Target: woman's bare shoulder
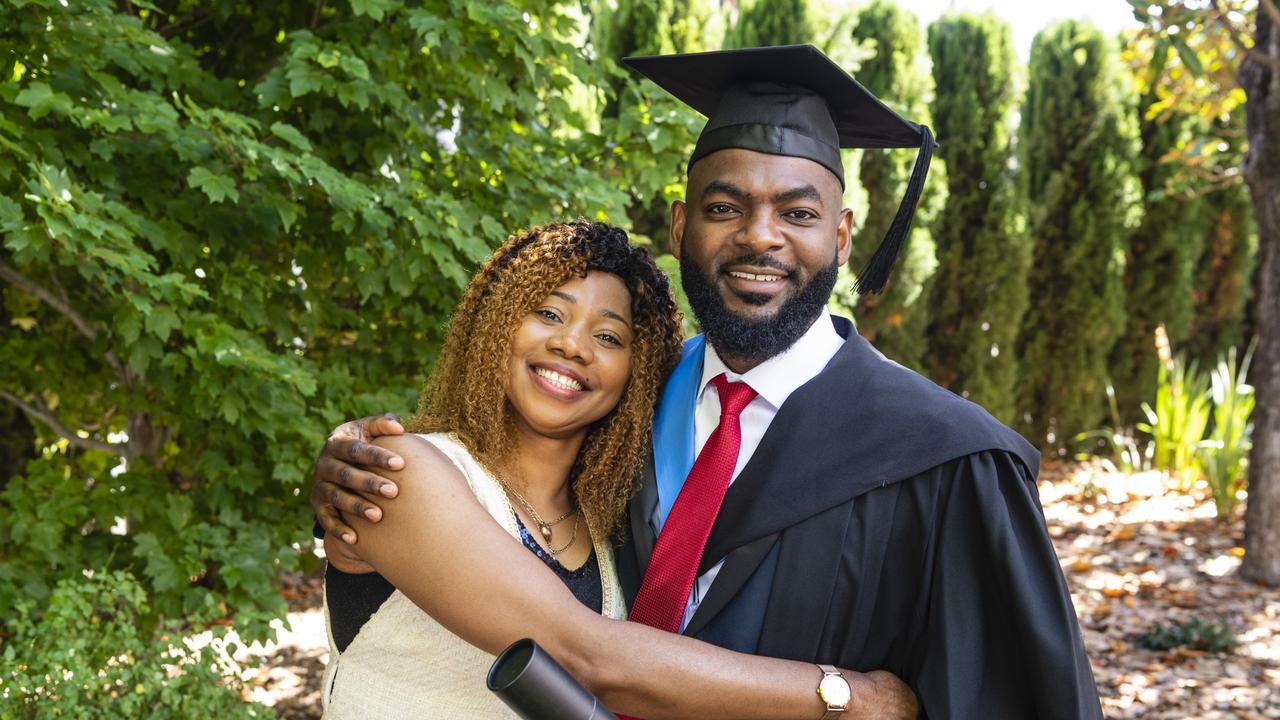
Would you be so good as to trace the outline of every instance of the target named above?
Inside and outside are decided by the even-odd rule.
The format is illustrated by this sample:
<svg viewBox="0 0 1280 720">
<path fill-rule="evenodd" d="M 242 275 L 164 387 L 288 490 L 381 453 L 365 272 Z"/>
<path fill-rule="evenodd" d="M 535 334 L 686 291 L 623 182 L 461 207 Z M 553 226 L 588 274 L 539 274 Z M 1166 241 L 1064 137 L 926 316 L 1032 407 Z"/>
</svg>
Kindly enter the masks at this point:
<svg viewBox="0 0 1280 720">
<path fill-rule="evenodd" d="M 395 452 L 405 460 L 405 467 L 398 471 L 379 469 L 379 473 L 398 483 L 406 480 L 420 483 L 435 484 L 441 482 L 465 482 L 462 472 L 450 457 L 434 443 L 421 435 L 408 434 L 396 436 L 381 436 L 374 439 L 373 444 Z"/>
</svg>

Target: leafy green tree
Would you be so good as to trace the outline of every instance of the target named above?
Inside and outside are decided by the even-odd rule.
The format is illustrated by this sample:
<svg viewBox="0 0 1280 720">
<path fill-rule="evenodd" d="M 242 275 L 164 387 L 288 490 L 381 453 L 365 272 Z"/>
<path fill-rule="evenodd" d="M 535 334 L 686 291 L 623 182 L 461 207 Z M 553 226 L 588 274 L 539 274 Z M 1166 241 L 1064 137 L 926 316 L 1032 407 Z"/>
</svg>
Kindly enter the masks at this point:
<svg viewBox="0 0 1280 720">
<path fill-rule="evenodd" d="M 940 194 L 927 193 L 890 283 L 882 294 L 857 297 L 852 310 L 859 332 L 890 358 L 919 370 L 924 348 L 924 326 L 927 319 L 924 286 L 934 266 L 933 244 L 929 231 L 929 201 Z M 897 112 L 913 120 L 928 124 L 926 101 L 931 89 L 927 71 L 923 66 L 923 37 L 916 16 L 896 5 L 892 0 L 877 0 L 860 11 L 851 35 L 854 42 L 874 51 L 862 61 L 856 74 L 858 81 Z M 893 219 L 905 189 L 917 151 L 907 150 L 870 150 L 862 153 L 857 176 L 867 195 L 867 213 L 854 235 L 850 267 L 855 273 L 879 246 Z M 939 187 L 937 175 L 930 177 L 931 190 Z"/>
<path fill-rule="evenodd" d="M 1221 121 L 1224 110 L 1244 103 L 1247 150 L 1236 167 L 1229 162 L 1212 164 L 1225 170 L 1203 172 L 1203 166 L 1188 162 L 1188 167 L 1208 176 L 1209 181 L 1224 187 L 1244 182 L 1250 195 L 1257 236 L 1256 293 L 1248 307 L 1256 328 L 1256 347 L 1250 372 L 1255 389 L 1254 439 L 1249 458 L 1249 495 L 1245 518 L 1244 557 L 1240 576 L 1263 585 L 1280 586 L 1280 451 L 1280 140 L 1280 95 L 1276 82 L 1280 75 L 1280 6 L 1273 0 L 1217 0 L 1209 4 L 1179 0 L 1131 1 L 1135 16 L 1150 33 L 1174 46 L 1183 65 L 1182 72 L 1168 72 L 1162 80 L 1171 86 L 1168 103 L 1209 120 Z M 1241 148 L 1228 143 L 1218 146 L 1228 157 Z"/>
<path fill-rule="evenodd" d="M 1245 30 L 1233 24 L 1248 14 L 1250 3 L 1239 0 L 1218 3 L 1212 10 L 1190 7 L 1181 2 L 1158 3 L 1161 13 L 1152 15 L 1152 4 L 1135 3 L 1135 15 L 1143 26 L 1129 37 L 1123 53 L 1142 94 L 1144 137 L 1154 128 L 1166 141 L 1154 150 L 1144 149 L 1144 155 L 1154 159 L 1158 182 L 1149 183 L 1148 200 L 1162 205 L 1147 214 L 1142 228 L 1182 223 L 1179 231 L 1188 246 L 1200 252 L 1191 262 L 1190 281 L 1182 281 L 1179 272 L 1172 279 L 1181 286 L 1174 307 L 1190 303 L 1190 325 L 1174 322 L 1167 325 L 1173 343 L 1207 366 L 1216 364 L 1231 346 L 1242 352 L 1251 334 L 1246 313 L 1257 242 L 1249 200 L 1240 169 L 1248 143 L 1245 122 L 1246 92 L 1236 83 L 1243 59 L 1258 55 L 1252 48 L 1242 46 Z M 1176 25 L 1179 30 L 1170 34 L 1163 29 Z"/>
<path fill-rule="evenodd" d="M 0 285 L 8 324 L 0 342 L 0 402 L 20 410 L 35 429 L 37 453 L 0 493 L 0 604 L 11 607 L 19 596 L 47 598 L 55 582 L 92 569 L 132 572 L 147 593 L 146 623 L 177 617 L 197 624 L 230 615 L 249 639 L 269 635 L 268 620 L 285 612 L 274 578 L 309 559 L 309 511 L 301 494 L 319 440 L 342 419 L 392 408 L 409 409 L 461 287 L 490 248 L 517 227 L 575 215 L 622 218 L 629 179 L 608 150 L 637 154 L 646 140 L 603 136 L 566 100 L 580 84 L 600 85 L 584 50 L 575 6 L 529 1 L 462 0 L 317 2 L 15 0 L 0 3 L 0 50 L 6 82 L 0 86 Z"/>
<path fill-rule="evenodd" d="M 1196 116 L 1167 105 L 1168 87 L 1159 81 L 1167 64 L 1179 62 L 1175 48 L 1169 42 L 1155 42 L 1141 36 L 1131 40 L 1125 54 L 1137 55 L 1143 62 L 1130 64 L 1140 96 L 1138 105 L 1141 148 L 1136 167 L 1146 205 L 1142 222 L 1132 236 L 1126 268 L 1126 327 L 1112 354 L 1111 372 L 1119 407 L 1131 419 L 1138 417 L 1140 405 L 1155 396 L 1158 359 L 1153 337 L 1156 327 L 1163 324 L 1172 344 L 1178 348 L 1189 336 L 1195 311 L 1192 291 L 1207 232 L 1202 220 L 1207 210 L 1195 191 L 1183 189 L 1185 167 L 1178 157 L 1191 145 L 1216 147 L 1218 140 L 1210 136 L 1209 125 Z"/>
<path fill-rule="evenodd" d="M 1149 227 L 1165 227 L 1165 234 L 1175 234 L 1201 253 L 1191 261 L 1190 280 L 1184 283 L 1175 307 L 1189 303 L 1190 325 L 1170 321 L 1167 328 L 1174 344 L 1199 360 L 1202 366 L 1214 366 L 1231 346 L 1242 352 L 1249 339 L 1245 310 L 1250 293 L 1256 243 L 1249 198 L 1239 171 L 1246 143 L 1244 92 L 1234 84 L 1243 54 L 1230 38 L 1230 31 L 1215 22 L 1205 24 L 1180 6 L 1169 6 L 1176 25 L 1190 22 L 1195 31 L 1168 35 L 1157 29 L 1145 4 L 1141 9 L 1144 26 L 1129 37 L 1123 52 L 1140 92 L 1144 139 L 1153 134 L 1166 140 L 1153 147 L 1146 141 L 1143 163 L 1152 168 L 1143 174 L 1158 177 L 1146 179 L 1149 210 L 1139 236 Z"/>
<path fill-rule="evenodd" d="M 992 15 L 948 15 L 929 27 L 929 41 L 936 91 L 933 107 L 941 154 L 949 170 L 947 202 L 934 227 L 938 261 L 929 299 L 927 373 L 937 382 L 981 404 L 1001 420 L 1012 421 L 1017 364 L 1015 343 L 1027 302 L 1027 274 L 1031 246 L 1022 226 L 1021 201 L 1011 172 L 1013 149 L 1010 140 L 1014 60 L 1009 26 Z"/>
<path fill-rule="evenodd" d="M 724 41 L 725 48 L 742 48 L 810 43 L 815 41 L 815 24 L 811 14 L 810 0 L 744 0 L 739 6 L 737 20 L 727 31 Z"/>
<path fill-rule="evenodd" d="M 1056 446 L 1100 420 L 1107 376 L 1107 359 L 1124 326 L 1124 260 L 1130 234 L 1140 215 L 1132 166 L 1137 151 L 1132 102 L 1123 81 L 1115 45 L 1092 25 L 1078 21 L 1061 21 L 1038 33 L 1031 48 L 1028 89 L 1021 116 L 1020 165 L 1030 209 L 1028 225 L 1033 244 L 1033 260 L 1029 277 L 1030 304 L 1019 342 L 1021 359 L 1018 401 L 1024 429 L 1036 444 Z"/>
</svg>

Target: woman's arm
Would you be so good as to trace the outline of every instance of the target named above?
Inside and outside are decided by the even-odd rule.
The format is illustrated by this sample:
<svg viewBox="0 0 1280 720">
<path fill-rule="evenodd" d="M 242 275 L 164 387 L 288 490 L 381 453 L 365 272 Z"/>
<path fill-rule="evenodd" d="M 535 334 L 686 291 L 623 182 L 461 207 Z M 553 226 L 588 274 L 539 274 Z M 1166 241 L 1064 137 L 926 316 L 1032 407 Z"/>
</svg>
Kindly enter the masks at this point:
<svg viewBox="0 0 1280 720">
<path fill-rule="evenodd" d="M 612 709 L 654 720 L 689 717 L 776 720 L 816 720 L 826 709 L 815 692 L 822 673 L 812 664 L 764 658 L 728 651 L 700 641 L 637 624 L 606 619 L 581 604 L 555 575 L 500 527 L 475 498 L 461 474 L 446 456 L 424 439 L 409 436 L 380 438 L 375 443 L 404 457 L 406 469 L 388 474 L 401 488 L 398 501 L 386 504 L 382 521 L 376 524 L 351 517 L 361 537 L 357 553 L 434 619 L 471 644 L 495 655 L 517 639 L 531 636 Z M 843 717 L 914 717 L 914 695 L 888 673 L 844 673 L 855 691 L 850 710 Z"/>
</svg>

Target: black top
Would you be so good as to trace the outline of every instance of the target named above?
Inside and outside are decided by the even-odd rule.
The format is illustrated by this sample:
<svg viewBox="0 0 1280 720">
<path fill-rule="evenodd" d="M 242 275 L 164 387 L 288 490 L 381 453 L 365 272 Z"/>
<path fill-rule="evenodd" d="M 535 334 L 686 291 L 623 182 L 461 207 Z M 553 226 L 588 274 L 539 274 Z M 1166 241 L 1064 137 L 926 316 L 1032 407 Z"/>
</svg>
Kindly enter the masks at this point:
<svg viewBox="0 0 1280 720">
<path fill-rule="evenodd" d="M 329 564 L 325 570 L 326 595 L 333 638 L 339 652 L 345 651 L 363 626 L 391 595 L 396 588 L 379 573 L 348 574 Z M 541 559 L 566 585 L 578 600 L 597 613 L 602 612 L 603 598 L 598 560 L 594 549 L 581 567 L 570 571 L 539 546 L 517 516 L 522 544 Z"/>
</svg>

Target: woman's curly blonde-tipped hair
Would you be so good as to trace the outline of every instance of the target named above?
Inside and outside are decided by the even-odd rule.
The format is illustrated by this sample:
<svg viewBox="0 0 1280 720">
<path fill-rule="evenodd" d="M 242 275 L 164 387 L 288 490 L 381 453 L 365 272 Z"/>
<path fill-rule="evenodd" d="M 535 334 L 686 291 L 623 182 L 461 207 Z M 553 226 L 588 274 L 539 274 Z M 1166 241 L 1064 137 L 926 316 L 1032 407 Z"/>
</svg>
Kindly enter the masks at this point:
<svg viewBox="0 0 1280 720">
<path fill-rule="evenodd" d="M 492 472 L 499 474 L 515 452 L 515 424 L 501 379 L 507 371 L 513 337 L 523 318 L 561 284 L 594 270 L 618 275 L 630 291 L 634 335 L 631 376 L 617 406 L 589 429 L 570 476 L 573 493 L 592 530 L 604 538 L 617 536 L 650 442 L 653 411 L 663 383 L 679 359 L 682 321 L 667 279 L 644 250 L 631 246 L 624 231 L 602 223 L 580 220 L 535 227 L 511 237 L 484 264 L 470 283 L 453 315 L 441 355 L 422 392 L 417 412 L 407 426 L 411 432 L 453 431 L 476 458 Z"/>
</svg>

